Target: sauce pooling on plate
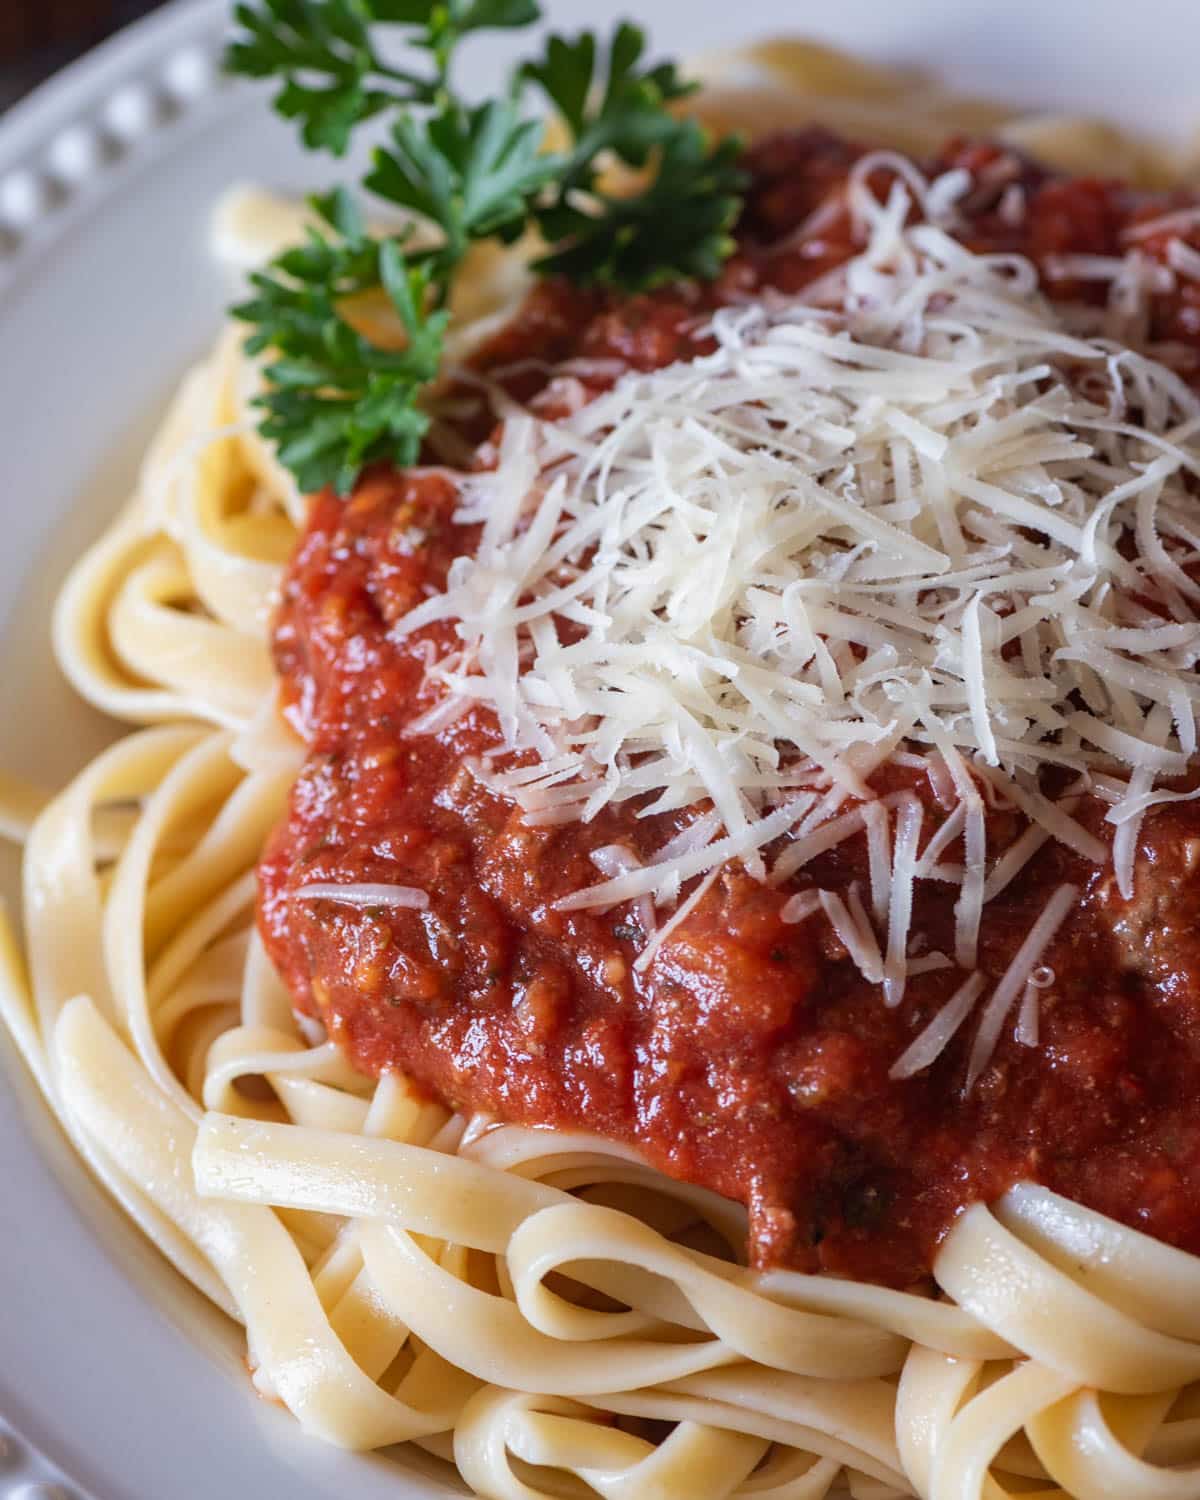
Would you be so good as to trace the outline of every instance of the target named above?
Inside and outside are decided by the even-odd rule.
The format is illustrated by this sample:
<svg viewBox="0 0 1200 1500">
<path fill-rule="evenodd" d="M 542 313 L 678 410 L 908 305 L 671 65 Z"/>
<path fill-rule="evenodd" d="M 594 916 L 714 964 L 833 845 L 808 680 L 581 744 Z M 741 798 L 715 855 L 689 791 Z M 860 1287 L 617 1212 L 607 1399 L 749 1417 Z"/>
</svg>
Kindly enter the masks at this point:
<svg viewBox="0 0 1200 1500">
<path fill-rule="evenodd" d="M 506 746 L 495 714 L 484 704 L 428 729 L 440 693 L 427 668 L 460 645 L 452 620 L 398 630 L 412 610 L 447 587 L 454 561 L 478 551 L 481 528 L 462 507 L 462 478 L 440 467 L 368 474 L 348 501 L 318 496 L 286 581 L 273 644 L 292 719 L 311 747 L 309 761 L 261 866 L 261 928 L 301 1008 L 320 1018 L 365 1072 L 399 1068 L 449 1104 L 523 1124 L 590 1130 L 634 1146 L 663 1171 L 746 1203 L 754 1264 L 834 1271 L 905 1286 L 927 1274 L 941 1236 L 964 1205 L 1028 1178 L 1193 1252 L 1200 1252 L 1200 1126 L 1193 1117 L 1200 1041 L 1200 802 L 1154 805 L 1140 826 L 1134 893 L 1123 896 L 1111 868 L 1047 839 L 983 909 L 977 967 L 990 989 L 1002 981 L 1044 912 L 1058 912 L 1039 954 L 1037 1038 L 1007 1025 L 971 1087 L 965 1087 L 977 1022 L 972 1018 L 913 1076 L 895 1077 L 896 1060 L 964 988 L 954 963 L 957 889 L 930 879 L 913 885 L 908 974 L 899 1003 L 887 1005 L 855 956 L 854 906 L 871 881 L 869 840 L 850 837 L 811 858 L 795 876 L 770 884 L 731 860 L 703 887 L 683 885 L 681 914 L 646 967 L 637 966 L 657 918 L 639 898 L 604 909 L 561 910 L 560 901 L 684 838 L 695 808 L 644 815 L 645 799 L 608 803 L 591 820 L 533 824 L 476 769 Z M 712 352 L 706 326 L 713 309 L 803 291 L 858 250 L 844 189 L 858 152 L 813 131 L 757 146 L 737 254 L 714 285 L 619 298 L 551 282 L 539 288 L 476 363 L 511 394 L 552 420 L 560 403 L 599 396 L 626 370 L 651 371 Z M 1146 264 L 1165 263 L 1172 238 L 1152 226 L 1183 203 L 1094 181 L 1059 179 L 996 147 L 960 146 L 933 167 L 968 174 L 953 233 L 972 250 L 1029 256 L 1052 299 L 1102 302 L 1108 289 L 1085 275 L 1088 257 L 1122 257 L 1133 233 Z M 1200 282 L 1180 277 L 1145 297 L 1146 338 L 1174 348 L 1175 368 L 1190 379 L 1200 352 Z M 870 774 L 871 793 L 921 804 L 919 858 L 953 816 L 952 803 L 919 765 L 898 755 Z M 986 808 L 988 849 L 1014 847 L 1029 824 L 999 798 Z M 491 420 L 468 411 L 461 424 L 481 470 L 496 462 Z M 1073 815 L 1092 839 L 1112 840 L 1103 802 L 1085 798 Z M 797 921 L 797 897 L 820 892 L 837 899 Z M 951 830 L 936 858 L 962 865 L 963 835 Z M 329 899 L 330 886 L 359 886 L 362 901 Z"/>
</svg>

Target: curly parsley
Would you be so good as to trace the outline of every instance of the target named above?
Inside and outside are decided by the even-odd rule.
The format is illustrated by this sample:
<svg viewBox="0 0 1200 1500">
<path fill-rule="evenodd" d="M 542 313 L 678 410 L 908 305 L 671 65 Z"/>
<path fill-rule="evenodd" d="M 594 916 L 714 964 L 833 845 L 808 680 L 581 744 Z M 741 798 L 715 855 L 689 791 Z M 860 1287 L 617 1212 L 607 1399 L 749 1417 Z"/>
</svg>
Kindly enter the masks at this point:
<svg viewBox="0 0 1200 1500">
<path fill-rule="evenodd" d="M 536 0 L 261 0 L 235 8 L 240 32 L 226 55 L 230 72 L 278 83 L 273 107 L 298 126 L 306 146 L 342 155 L 359 125 L 388 118 L 388 133 L 362 186 L 434 231 L 417 249 L 408 234 L 373 236 L 346 190 L 313 201 L 323 226 L 252 279 L 255 294 L 232 311 L 251 327 L 250 350 L 269 353 L 262 430 L 305 491 L 331 486 L 347 494 L 365 465 L 380 459 L 412 463 L 428 424 L 419 397 L 439 371 L 452 278 L 473 243 L 494 238 L 510 244 L 533 226 L 553 248 L 534 268 L 543 273 L 634 292 L 677 279 L 714 278 L 730 252 L 743 181 L 733 138 L 711 146 L 703 129 L 668 108 L 692 91 L 671 62 L 647 65 L 642 31 L 623 22 L 604 47 L 593 34 L 548 38 L 541 54 L 515 68 L 504 97 L 472 105 L 454 91 L 453 66 L 459 44 L 475 31 L 526 27 L 538 19 Z M 400 319 L 407 342 L 401 351 L 377 347 L 346 320 L 347 300 L 382 288 Z M 560 152 L 543 151 L 543 124 L 523 109 L 531 89 L 542 92 L 561 120 L 568 140 Z M 650 176 L 640 191 L 620 197 L 602 190 L 602 170 L 614 160 Z M 397 67 L 380 45 L 385 26 L 395 27 L 412 66 Z"/>
</svg>

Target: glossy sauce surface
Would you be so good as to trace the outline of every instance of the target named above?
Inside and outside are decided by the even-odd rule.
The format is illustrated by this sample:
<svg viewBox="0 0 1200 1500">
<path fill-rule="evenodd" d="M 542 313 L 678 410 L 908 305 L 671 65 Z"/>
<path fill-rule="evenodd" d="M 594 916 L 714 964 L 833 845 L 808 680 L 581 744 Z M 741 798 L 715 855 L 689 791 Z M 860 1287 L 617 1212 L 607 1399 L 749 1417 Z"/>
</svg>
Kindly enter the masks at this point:
<svg viewBox="0 0 1200 1500">
<path fill-rule="evenodd" d="M 564 915 L 555 900 L 598 879 L 589 853 L 614 842 L 647 856 L 688 820 L 684 814 L 638 820 L 633 803 L 606 810 L 593 823 L 534 828 L 470 774 L 468 760 L 500 743 L 495 721 L 478 711 L 433 736 L 408 729 L 436 700 L 422 683 L 426 660 L 452 643 L 446 625 L 395 640 L 390 625 L 444 582 L 451 560 L 476 546 L 477 533 L 457 523 L 454 478 L 434 469 L 368 475 L 348 503 L 319 496 L 288 574 L 273 645 L 291 717 L 312 751 L 261 867 L 260 926 L 301 1008 L 320 1017 L 365 1071 L 401 1068 L 446 1102 L 527 1124 L 585 1128 L 637 1146 L 656 1166 L 747 1204 L 753 1263 L 833 1270 L 904 1286 L 927 1273 L 940 1238 L 964 1205 L 1030 1177 L 1173 1243 L 1200 1252 L 1200 804 L 1176 803 L 1146 817 L 1134 900 L 1122 901 L 1108 872 L 1049 844 L 985 910 L 979 964 L 991 982 L 1001 975 L 1052 890 L 1071 880 L 1085 896 L 1045 956 L 1055 981 L 1042 995 L 1040 1044 L 1022 1047 L 1008 1029 L 973 1093 L 962 1093 L 973 1020 L 926 1073 L 894 1083 L 887 1070 L 963 979 L 952 967 L 919 974 L 893 1011 L 863 979 L 822 916 L 786 925 L 780 911 L 797 888 L 843 889 L 867 876 L 864 840 L 849 840 L 776 890 L 729 866 L 641 975 L 633 967 L 644 940 L 636 905 Z M 856 152 L 816 131 L 756 147 L 740 249 L 718 284 L 621 300 L 550 284 L 539 288 L 481 361 L 517 394 L 552 411 L 563 364 L 595 387 L 631 365 L 648 370 L 699 351 L 704 309 L 768 286 L 794 292 L 850 253 L 849 223 L 834 199 Z M 1122 254 L 1128 227 L 1176 204 L 1098 182 L 1057 180 L 995 147 L 962 146 L 943 160 L 973 172 L 962 238 L 977 248 L 1019 250 L 1049 269 L 1062 253 Z M 429 910 L 361 909 L 292 895 L 314 881 L 399 883 L 429 892 Z M 1155 299 L 1152 334 L 1200 354 L 1200 283 Z M 953 951 L 953 886 L 918 881 L 913 924 L 928 950 Z M 880 792 L 911 786 L 926 806 L 922 846 L 948 814 L 923 772 L 890 768 L 873 783 Z M 1025 826 L 1013 811 L 990 812 L 989 847 L 1001 851 Z M 1050 295 L 1080 299 L 1096 292 L 1059 276 L 1044 283 Z M 1105 838 L 1102 807 L 1078 815 Z M 1147 237 L 1145 254 L 1165 255 L 1165 238 Z"/>
</svg>

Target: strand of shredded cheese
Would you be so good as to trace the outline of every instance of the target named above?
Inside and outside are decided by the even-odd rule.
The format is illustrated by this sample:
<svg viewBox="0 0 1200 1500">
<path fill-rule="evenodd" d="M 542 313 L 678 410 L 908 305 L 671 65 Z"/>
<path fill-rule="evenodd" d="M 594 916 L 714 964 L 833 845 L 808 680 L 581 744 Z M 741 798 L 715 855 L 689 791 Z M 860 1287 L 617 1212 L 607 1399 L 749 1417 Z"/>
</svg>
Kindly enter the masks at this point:
<svg viewBox="0 0 1200 1500">
<path fill-rule="evenodd" d="M 846 838 L 867 837 L 871 909 L 862 926 L 835 892 L 793 897 L 784 910 L 795 921 L 822 909 L 865 974 L 876 973 L 889 1006 L 905 993 L 915 883 L 933 879 L 957 883 L 955 962 L 974 972 L 982 912 L 1048 839 L 1102 865 L 1113 851 L 1073 814 L 1106 776 L 1120 891 L 1131 894 L 1140 819 L 1195 753 L 1200 692 L 1200 535 L 1193 521 L 1200 464 L 1200 401 L 1169 364 L 1170 351 L 1128 346 L 1149 325 L 1145 299 L 1200 271 L 1186 245 L 1152 263 L 1134 238 L 1125 257 L 1061 256 L 1048 272 L 1108 285 L 1108 307 L 1051 305 L 1040 293 L 1037 268 L 1022 256 L 974 254 L 952 236 L 956 204 L 971 182 L 961 171 L 929 184 L 901 157 L 869 156 L 852 172 L 846 199 L 863 238 L 860 252 L 797 298 L 771 294 L 712 314 L 709 353 L 649 373 L 633 372 L 553 422 L 508 404 L 495 468 L 466 478 L 459 519 L 483 523 L 478 553 L 454 562 L 447 587 L 398 623 L 401 635 L 439 619 L 454 621 L 462 647 L 428 669 L 452 702 L 490 706 L 520 767 L 479 769 L 536 823 L 594 817 L 605 805 L 638 797 L 642 815 L 700 805 L 704 832 L 559 903 L 566 912 L 648 898 L 665 905 L 729 860 L 778 885 Z M 950 820 L 922 852 L 920 798 L 871 800 L 870 774 L 890 757 L 927 775 Z M 1025 982 L 1012 968 L 991 998 L 971 1057 L 972 1082 L 990 1053 L 987 1041 Z M 988 805 L 1017 808 L 1029 826 L 1008 849 L 988 849 Z M 1041 776 L 1066 769 L 1080 778 L 1068 799 L 1047 795 Z M 1029 938 L 1067 917 L 1063 886 Z M 979 987 L 963 985 L 944 1026 L 960 1024 Z M 881 201 L 869 180 L 884 167 L 892 181 Z"/>
<path fill-rule="evenodd" d="M 305 900 L 323 900 L 364 909 L 372 907 L 388 907 L 420 911 L 428 909 L 430 904 L 428 893 L 422 889 L 393 884 L 377 883 L 352 883 L 312 882 L 296 889 L 292 894 L 292 899 Z"/>
</svg>

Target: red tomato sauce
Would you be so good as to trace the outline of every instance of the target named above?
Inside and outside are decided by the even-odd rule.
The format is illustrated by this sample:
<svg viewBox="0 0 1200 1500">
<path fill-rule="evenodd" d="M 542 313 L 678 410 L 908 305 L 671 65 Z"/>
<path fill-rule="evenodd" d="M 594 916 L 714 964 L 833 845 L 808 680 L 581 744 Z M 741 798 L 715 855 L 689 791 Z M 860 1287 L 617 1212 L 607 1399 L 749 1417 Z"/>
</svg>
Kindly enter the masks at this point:
<svg viewBox="0 0 1200 1500">
<path fill-rule="evenodd" d="M 1200 803 L 1159 807 L 1144 822 L 1134 900 L 1121 900 L 1110 874 L 1050 843 L 985 910 L 979 965 L 995 982 L 1055 887 L 1073 880 L 1085 894 L 1044 958 L 1056 977 L 1042 996 L 1040 1044 L 1021 1046 L 1009 1028 L 972 1093 L 963 1090 L 973 1019 L 927 1072 L 898 1083 L 888 1069 L 963 979 L 953 968 L 916 976 L 894 1011 L 862 977 L 823 918 L 785 925 L 780 910 L 796 888 L 842 889 L 867 876 L 864 840 L 848 841 L 775 890 L 728 866 L 643 975 L 633 969 L 643 938 L 634 908 L 561 914 L 555 900 L 598 880 L 589 852 L 617 842 L 642 855 L 659 848 L 687 819 L 676 814 L 639 820 L 626 802 L 588 823 L 535 828 L 473 777 L 465 762 L 500 742 L 495 720 L 478 710 L 435 735 L 408 728 L 435 700 L 422 685 L 424 662 L 453 640 L 445 624 L 396 640 L 388 627 L 444 581 L 452 560 L 476 546 L 477 532 L 455 522 L 456 484 L 443 470 L 371 473 L 348 502 L 320 495 L 288 572 L 273 642 L 289 715 L 311 752 L 261 866 L 260 929 L 301 1010 L 320 1018 L 362 1070 L 401 1069 L 443 1101 L 517 1123 L 586 1129 L 637 1147 L 663 1171 L 741 1201 L 749 1210 L 751 1263 L 822 1269 L 904 1286 L 927 1275 L 941 1237 L 965 1205 L 1032 1178 L 1168 1242 L 1200 1251 Z M 625 299 L 543 284 L 481 359 L 523 397 L 553 404 L 555 369 L 582 358 L 594 386 L 630 365 L 648 370 L 698 350 L 699 313 L 767 286 L 795 291 L 850 253 L 850 224 L 835 202 L 856 149 L 817 131 L 771 140 L 749 154 L 752 179 L 736 254 L 717 283 Z M 938 165 L 971 171 L 962 239 L 978 248 L 1022 251 L 1041 263 L 1062 253 L 1122 254 L 1127 229 L 1178 204 L 1098 181 L 1057 179 L 999 147 L 953 146 Z M 399 883 L 429 892 L 429 910 L 360 909 L 292 895 L 314 881 Z M 1152 335 L 1200 348 L 1200 287 L 1190 286 L 1152 301 Z M 953 887 L 918 881 L 913 926 L 930 948 L 953 952 Z M 926 805 L 923 845 L 946 816 L 922 772 L 891 769 L 875 784 L 911 785 Z M 1001 851 L 1024 827 L 1013 812 L 992 812 L 988 847 Z M 1048 294 L 1079 298 L 1088 288 L 1047 277 Z M 1165 255 L 1165 238 L 1148 238 L 1144 253 Z M 1100 808 L 1089 825 L 1105 837 Z"/>
</svg>

